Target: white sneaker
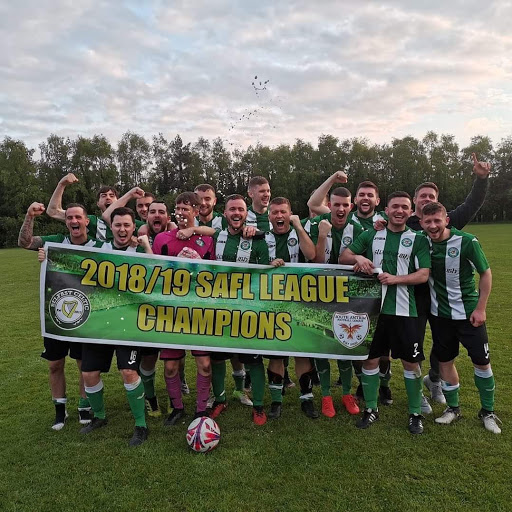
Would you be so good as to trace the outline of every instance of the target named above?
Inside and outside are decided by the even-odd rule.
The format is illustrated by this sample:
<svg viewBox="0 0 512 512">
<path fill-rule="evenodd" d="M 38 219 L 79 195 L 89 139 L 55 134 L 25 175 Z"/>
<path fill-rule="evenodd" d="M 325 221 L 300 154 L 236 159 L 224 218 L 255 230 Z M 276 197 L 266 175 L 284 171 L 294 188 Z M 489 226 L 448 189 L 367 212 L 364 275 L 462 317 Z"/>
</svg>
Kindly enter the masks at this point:
<svg viewBox="0 0 512 512">
<path fill-rule="evenodd" d="M 421 410 L 422 414 L 430 415 L 433 411 L 432 408 L 429 403 L 427 397 L 424 395 L 422 395 L 421 406 Z"/>
<path fill-rule="evenodd" d="M 233 393 L 233 398 L 238 399 L 243 405 L 251 407 L 253 406 L 253 402 L 251 400 L 247 395 L 247 394 L 241 391 L 236 391 L 236 389 Z"/>
<path fill-rule="evenodd" d="M 424 377 L 423 382 L 424 384 L 430 392 L 432 400 L 437 403 L 446 404 L 446 399 L 442 391 L 441 382 L 432 382 L 428 374 Z"/>
<path fill-rule="evenodd" d="M 496 416 L 494 412 L 490 412 L 481 410 L 477 416 L 482 420 L 484 426 L 487 430 L 496 434 L 500 434 L 502 429 L 498 426 L 498 422 L 502 425 L 502 421 Z"/>
<path fill-rule="evenodd" d="M 65 414 L 64 421 L 60 422 L 56 421 L 52 426 L 51 428 L 56 431 L 60 431 L 63 428 L 68 417 L 68 413 L 66 409 Z"/>
<path fill-rule="evenodd" d="M 207 409 L 211 409 L 215 400 L 215 396 L 212 394 L 210 394 L 210 395 L 207 402 Z"/>
<path fill-rule="evenodd" d="M 435 419 L 436 424 L 450 424 L 455 421 L 461 417 L 460 408 L 458 407 L 447 407 L 441 416 Z"/>
</svg>

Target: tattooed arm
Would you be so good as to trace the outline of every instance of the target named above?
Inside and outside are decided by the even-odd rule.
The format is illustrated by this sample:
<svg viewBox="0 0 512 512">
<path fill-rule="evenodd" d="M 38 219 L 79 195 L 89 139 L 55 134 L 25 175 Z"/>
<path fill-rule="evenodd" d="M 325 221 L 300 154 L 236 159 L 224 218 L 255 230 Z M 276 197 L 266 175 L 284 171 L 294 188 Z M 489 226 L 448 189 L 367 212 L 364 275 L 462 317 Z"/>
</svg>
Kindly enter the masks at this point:
<svg viewBox="0 0 512 512">
<path fill-rule="evenodd" d="M 43 242 L 41 237 L 34 237 L 33 234 L 34 218 L 42 214 L 45 210 L 44 204 L 33 202 L 27 211 L 24 222 L 20 230 L 18 241 L 18 245 L 23 248 L 31 250 L 35 250 L 43 246 Z"/>
</svg>

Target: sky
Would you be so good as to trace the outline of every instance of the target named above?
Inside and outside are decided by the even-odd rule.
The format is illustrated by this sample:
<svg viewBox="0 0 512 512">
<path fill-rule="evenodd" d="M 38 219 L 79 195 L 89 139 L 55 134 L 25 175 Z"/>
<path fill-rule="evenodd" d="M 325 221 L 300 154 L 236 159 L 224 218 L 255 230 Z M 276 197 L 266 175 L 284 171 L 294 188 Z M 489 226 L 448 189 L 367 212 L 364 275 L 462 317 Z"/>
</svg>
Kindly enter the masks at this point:
<svg viewBox="0 0 512 512">
<path fill-rule="evenodd" d="M 194 142 L 200 137 L 225 139 L 228 149 L 261 143 L 266 145 L 293 144 L 297 138 L 316 144 L 320 135 L 329 134 L 341 139 L 363 137 L 380 144 L 410 135 L 421 139 L 429 131 L 454 135 L 459 145 L 466 146 L 475 135 L 488 135 L 495 144 L 512 135 L 512 2 L 471 0 L 335 1 L 202 1 L 123 1 L 73 0 L 35 1 L 2 2 L 0 8 L 0 136 L 20 139 L 34 149 L 51 134 L 73 138 L 103 133 L 114 145 L 127 130 L 150 138 L 160 132 L 170 140 L 179 134 L 185 142 Z"/>
</svg>

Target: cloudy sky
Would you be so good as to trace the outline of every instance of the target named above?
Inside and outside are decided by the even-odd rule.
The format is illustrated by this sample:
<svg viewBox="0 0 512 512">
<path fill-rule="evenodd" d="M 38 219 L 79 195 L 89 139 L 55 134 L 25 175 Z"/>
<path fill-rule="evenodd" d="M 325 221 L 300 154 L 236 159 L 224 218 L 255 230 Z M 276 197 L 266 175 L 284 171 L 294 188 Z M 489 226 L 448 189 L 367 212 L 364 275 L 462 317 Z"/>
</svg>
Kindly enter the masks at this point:
<svg viewBox="0 0 512 512">
<path fill-rule="evenodd" d="M 512 1 L 437 0 L 369 1 L 356 0 L 330 1 L 178 1 L 18 0 L 0 5 L 0 76 L 0 135 L 20 138 L 33 148 L 52 133 L 72 137 L 103 133 L 114 143 L 128 130 L 150 137 L 160 132 L 170 139 L 179 133 L 186 143 L 201 137 L 223 137 L 229 145 L 293 143 L 297 137 L 316 143 L 320 134 L 331 134 L 340 138 L 363 137 L 380 144 L 409 134 L 421 138 L 428 130 L 455 135 L 459 143 L 466 146 L 473 135 L 489 135 L 495 143 L 512 134 Z"/>
</svg>

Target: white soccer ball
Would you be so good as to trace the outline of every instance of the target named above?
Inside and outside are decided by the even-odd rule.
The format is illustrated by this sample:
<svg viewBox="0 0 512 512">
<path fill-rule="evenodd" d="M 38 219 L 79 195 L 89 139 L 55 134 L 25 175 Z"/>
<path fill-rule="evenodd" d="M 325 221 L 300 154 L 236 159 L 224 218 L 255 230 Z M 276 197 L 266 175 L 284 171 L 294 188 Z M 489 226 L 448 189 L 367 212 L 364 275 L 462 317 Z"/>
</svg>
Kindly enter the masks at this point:
<svg viewBox="0 0 512 512">
<path fill-rule="evenodd" d="M 186 437 L 188 445 L 196 452 L 208 452 L 214 449 L 218 445 L 220 438 L 220 430 L 218 424 L 212 419 L 208 417 L 200 417 L 193 420 L 188 427 Z"/>
</svg>

